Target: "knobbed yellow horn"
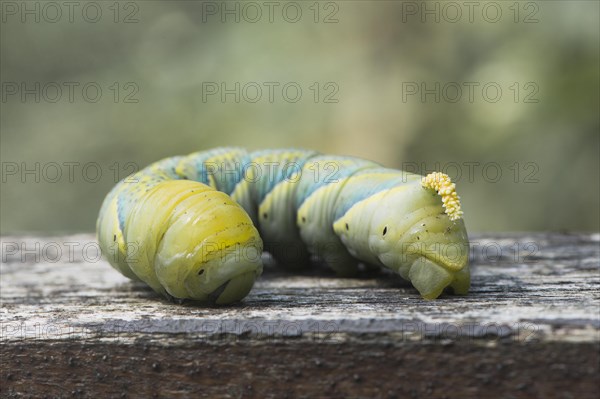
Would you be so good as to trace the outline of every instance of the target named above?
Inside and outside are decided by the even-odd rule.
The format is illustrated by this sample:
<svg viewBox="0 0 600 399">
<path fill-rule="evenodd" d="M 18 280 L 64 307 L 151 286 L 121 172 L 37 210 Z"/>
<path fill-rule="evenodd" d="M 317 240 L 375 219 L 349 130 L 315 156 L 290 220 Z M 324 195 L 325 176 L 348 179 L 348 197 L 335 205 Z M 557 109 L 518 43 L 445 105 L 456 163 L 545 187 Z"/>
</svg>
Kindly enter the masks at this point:
<svg viewBox="0 0 600 399">
<path fill-rule="evenodd" d="M 430 188 L 436 191 L 442 198 L 443 206 L 447 215 L 448 215 L 451 220 L 456 220 L 461 218 L 463 214 L 460 203 L 460 199 L 456 192 L 456 187 L 454 183 L 452 183 L 449 176 L 440 172 L 433 172 L 422 178 L 422 183 L 423 187 Z"/>
</svg>

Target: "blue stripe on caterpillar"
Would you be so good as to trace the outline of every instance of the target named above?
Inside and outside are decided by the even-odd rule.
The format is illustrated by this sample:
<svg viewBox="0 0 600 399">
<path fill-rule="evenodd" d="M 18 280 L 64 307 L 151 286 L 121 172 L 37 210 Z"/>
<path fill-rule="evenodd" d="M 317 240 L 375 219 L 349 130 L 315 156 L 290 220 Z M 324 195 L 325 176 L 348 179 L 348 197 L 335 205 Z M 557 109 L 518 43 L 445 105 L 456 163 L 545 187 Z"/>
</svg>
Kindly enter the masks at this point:
<svg viewBox="0 0 600 399">
<path fill-rule="evenodd" d="M 97 234 L 100 245 L 112 266 L 129 278 L 143 281 L 166 297 L 221 304 L 236 302 L 245 297 L 262 271 L 261 252 L 266 249 L 284 268 L 297 269 L 308 264 L 312 255 L 317 257 L 342 276 L 356 275 L 360 262 L 392 269 L 414 285 L 424 299 L 435 299 L 448 287 L 456 294 L 467 294 L 470 284 L 468 263 L 469 243 L 455 186 L 446 175 L 438 172 L 423 176 L 386 168 L 373 162 L 353 157 L 323 155 L 309 150 L 284 149 L 249 152 L 240 148 L 218 148 L 213 150 L 168 158 L 154 163 L 118 183 L 104 200 L 97 222 Z"/>
</svg>

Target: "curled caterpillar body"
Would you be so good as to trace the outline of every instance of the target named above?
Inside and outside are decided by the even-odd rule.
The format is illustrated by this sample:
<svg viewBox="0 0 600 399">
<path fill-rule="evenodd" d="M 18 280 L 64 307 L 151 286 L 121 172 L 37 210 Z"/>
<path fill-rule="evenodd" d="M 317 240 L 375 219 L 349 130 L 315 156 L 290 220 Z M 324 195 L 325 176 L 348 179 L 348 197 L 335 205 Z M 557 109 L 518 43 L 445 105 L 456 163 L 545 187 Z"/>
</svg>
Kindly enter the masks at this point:
<svg viewBox="0 0 600 399">
<path fill-rule="evenodd" d="M 166 297 L 221 304 L 236 302 L 246 296 L 262 271 L 261 254 L 263 247 L 284 267 L 296 270 L 307 265 L 313 254 L 342 276 L 355 275 L 360 262 L 389 268 L 411 282 L 425 299 L 435 299 L 449 286 L 457 294 L 466 294 L 470 284 L 468 265 L 468 239 L 454 185 L 445 174 L 434 173 L 425 177 L 383 167 L 372 162 L 352 157 L 328 156 L 305 150 L 267 150 L 250 153 L 238 148 L 222 148 L 161 160 L 118 183 L 104 200 L 97 222 L 98 240 L 111 265 L 129 278 L 141 280 Z"/>
</svg>

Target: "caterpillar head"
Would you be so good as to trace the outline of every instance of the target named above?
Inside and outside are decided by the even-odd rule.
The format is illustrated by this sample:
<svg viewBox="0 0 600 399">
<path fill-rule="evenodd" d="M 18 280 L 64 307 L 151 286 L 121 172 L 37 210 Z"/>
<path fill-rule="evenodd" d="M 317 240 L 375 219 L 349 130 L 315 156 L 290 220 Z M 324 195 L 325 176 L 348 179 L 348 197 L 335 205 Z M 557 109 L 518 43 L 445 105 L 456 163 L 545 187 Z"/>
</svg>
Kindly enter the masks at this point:
<svg viewBox="0 0 600 399">
<path fill-rule="evenodd" d="M 469 243 L 458 200 L 453 184 L 446 175 L 436 173 L 423 177 L 409 174 L 406 184 L 396 186 L 378 193 L 357 204 L 335 223 L 334 229 L 352 255 L 367 262 L 382 265 L 397 272 L 404 278 L 410 281 L 425 299 L 433 299 L 439 296 L 446 287 L 451 287 L 456 294 L 466 294 L 470 284 L 468 264 Z"/>
<path fill-rule="evenodd" d="M 130 249 L 128 265 L 133 273 L 156 291 L 170 298 L 187 299 L 208 303 L 225 304 L 239 301 L 248 294 L 255 280 L 262 273 L 262 241 L 249 216 L 228 196 L 200 183 L 186 181 L 165 181 L 150 189 L 134 206 L 129 216 L 124 233 Z"/>
</svg>

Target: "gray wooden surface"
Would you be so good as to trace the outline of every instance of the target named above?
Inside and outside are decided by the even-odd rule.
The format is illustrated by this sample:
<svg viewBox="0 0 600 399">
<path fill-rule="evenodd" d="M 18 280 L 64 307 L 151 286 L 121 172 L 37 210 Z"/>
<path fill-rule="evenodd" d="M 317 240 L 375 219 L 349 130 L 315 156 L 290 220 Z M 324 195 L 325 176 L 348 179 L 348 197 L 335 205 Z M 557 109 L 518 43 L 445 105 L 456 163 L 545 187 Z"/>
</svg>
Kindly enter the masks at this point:
<svg viewBox="0 0 600 399">
<path fill-rule="evenodd" d="M 300 274 L 286 274 L 270 265 L 243 303 L 229 307 L 202 307 L 169 303 L 142 285 L 130 282 L 98 257 L 98 247 L 92 234 L 56 237 L 2 236 L 0 350 L 2 355 L 0 396 L 98 397 L 98 393 L 119 397 L 325 397 L 480 397 L 485 394 L 512 397 L 598 397 L 600 330 L 600 234 L 499 234 L 472 236 L 472 292 L 466 297 L 446 295 L 435 301 L 423 301 L 411 286 L 389 273 L 370 273 L 354 279 L 341 279 L 318 267 Z"/>
</svg>

